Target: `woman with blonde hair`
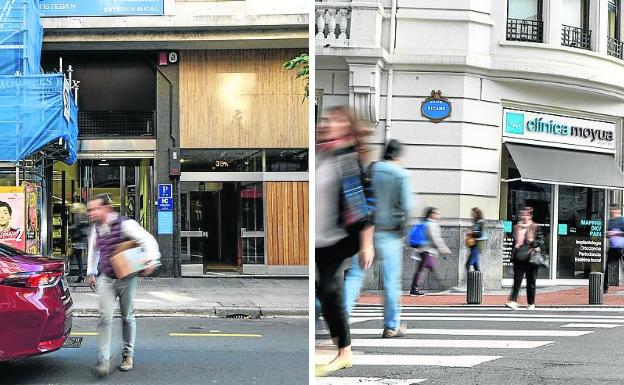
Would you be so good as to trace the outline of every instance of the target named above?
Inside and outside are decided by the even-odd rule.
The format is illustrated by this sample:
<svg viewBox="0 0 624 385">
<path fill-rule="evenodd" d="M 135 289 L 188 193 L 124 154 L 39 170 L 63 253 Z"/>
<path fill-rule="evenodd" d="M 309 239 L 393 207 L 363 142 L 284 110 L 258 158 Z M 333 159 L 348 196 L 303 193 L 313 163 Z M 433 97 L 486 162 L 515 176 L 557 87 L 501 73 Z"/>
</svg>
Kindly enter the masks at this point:
<svg viewBox="0 0 624 385">
<path fill-rule="evenodd" d="M 350 332 L 344 307 L 342 266 L 345 260 L 358 252 L 362 268 L 366 269 L 370 267 L 374 256 L 373 241 L 373 228 L 370 214 L 369 185 L 363 171 L 367 149 L 363 141 L 364 137 L 370 133 L 356 118 L 348 108 L 340 106 L 328 109 L 317 129 L 316 174 L 315 199 L 316 203 L 315 246 L 315 259 L 319 274 L 316 291 L 321 304 L 322 313 L 327 323 L 332 338 L 338 349 L 338 355 L 330 362 L 316 367 L 316 376 L 323 376 L 340 369 L 351 367 L 352 363 Z"/>
</svg>

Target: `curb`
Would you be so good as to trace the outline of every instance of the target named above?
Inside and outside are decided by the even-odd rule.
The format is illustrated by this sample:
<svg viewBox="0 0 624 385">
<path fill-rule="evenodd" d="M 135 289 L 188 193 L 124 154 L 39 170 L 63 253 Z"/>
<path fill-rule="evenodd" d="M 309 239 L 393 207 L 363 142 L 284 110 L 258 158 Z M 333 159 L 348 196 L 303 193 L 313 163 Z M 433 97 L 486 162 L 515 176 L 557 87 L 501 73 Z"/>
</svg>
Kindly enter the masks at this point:
<svg viewBox="0 0 624 385">
<path fill-rule="evenodd" d="M 213 307 L 215 308 L 195 309 L 186 309 L 182 308 L 170 309 L 135 309 L 135 316 L 140 318 L 159 317 L 188 317 L 211 318 L 255 319 L 278 317 L 308 317 L 309 313 L 307 308 L 290 308 L 268 307 L 264 308 L 252 307 Z M 99 314 L 97 308 L 86 308 L 78 309 L 74 308 L 73 312 L 73 316 L 78 318 L 85 317 L 98 317 Z M 117 318 L 121 316 L 119 309 L 116 309 L 113 316 Z"/>
</svg>

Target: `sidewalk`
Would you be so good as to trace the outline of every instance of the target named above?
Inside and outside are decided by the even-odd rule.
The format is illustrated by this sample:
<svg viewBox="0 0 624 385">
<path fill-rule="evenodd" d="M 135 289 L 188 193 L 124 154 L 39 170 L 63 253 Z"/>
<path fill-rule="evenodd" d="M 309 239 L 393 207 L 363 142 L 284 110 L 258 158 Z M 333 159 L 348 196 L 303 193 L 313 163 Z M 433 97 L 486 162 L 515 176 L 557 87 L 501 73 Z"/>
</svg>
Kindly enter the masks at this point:
<svg viewBox="0 0 624 385">
<path fill-rule="evenodd" d="M 589 299 L 588 286 L 570 287 L 570 286 L 537 287 L 536 306 L 589 306 Z M 479 306 L 466 304 L 466 289 L 456 288 L 438 293 L 433 292 L 420 296 L 402 295 L 402 303 L 405 306 Z M 507 302 L 511 288 L 505 288 L 501 290 L 484 292 L 481 306 L 502 306 Z M 624 306 L 624 287 L 610 287 L 602 306 Z M 359 299 L 359 304 L 378 305 L 383 305 L 383 294 L 379 292 L 363 292 Z M 519 304 L 526 304 L 526 292 L 523 286 L 518 300 Z"/>
<path fill-rule="evenodd" d="M 136 316 L 192 316 L 207 317 L 252 318 L 284 316 L 308 316 L 308 279 L 232 278 L 162 278 L 140 277 L 135 303 Z M 74 316 L 97 316 L 98 310 L 97 296 L 85 283 L 75 284 L 76 277 L 68 277 L 74 306 Z M 119 314 L 118 304 L 115 313 Z"/>
</svg>

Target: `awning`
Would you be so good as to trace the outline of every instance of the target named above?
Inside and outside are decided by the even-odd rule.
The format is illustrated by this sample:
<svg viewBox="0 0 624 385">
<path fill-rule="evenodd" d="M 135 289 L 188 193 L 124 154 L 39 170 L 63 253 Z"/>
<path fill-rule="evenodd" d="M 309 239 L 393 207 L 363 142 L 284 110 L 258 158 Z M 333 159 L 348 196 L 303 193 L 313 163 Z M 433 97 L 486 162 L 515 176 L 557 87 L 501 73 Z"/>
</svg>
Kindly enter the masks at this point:
<svg viewBox="0 0 624 385">
<path fill-rule="evenodd" d="M 588 187 L 611 189 L 624 189 L 624 175 L 611 154 L 594 153 L 564 149 L 542 147 L 512 143 L 505 143 L 523 181 L 541 183 L 572 185 Z"/>
</svg>

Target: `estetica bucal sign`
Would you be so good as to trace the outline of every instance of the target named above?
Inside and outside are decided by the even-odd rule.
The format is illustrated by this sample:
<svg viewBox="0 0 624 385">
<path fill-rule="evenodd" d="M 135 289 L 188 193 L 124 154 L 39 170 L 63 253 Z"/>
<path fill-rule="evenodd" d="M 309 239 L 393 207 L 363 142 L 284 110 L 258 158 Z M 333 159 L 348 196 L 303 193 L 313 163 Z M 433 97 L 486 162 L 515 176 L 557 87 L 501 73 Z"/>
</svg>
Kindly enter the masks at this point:
<svg viewBox="0 0 624 385">
<path fill-rule="evenodd" d="M 504 109 L 503 118 L 503 136 L 507 138 L 533 142 L 538 145 L 556 147 L 576 147 L 588 151 L 615 152 L 615 123 L 573 117 L 510 109 Z"/>
</svg>

